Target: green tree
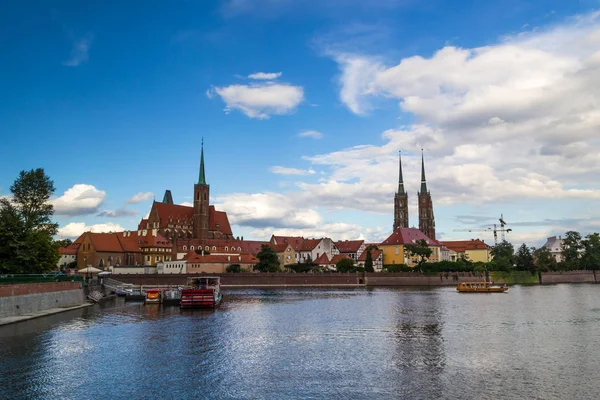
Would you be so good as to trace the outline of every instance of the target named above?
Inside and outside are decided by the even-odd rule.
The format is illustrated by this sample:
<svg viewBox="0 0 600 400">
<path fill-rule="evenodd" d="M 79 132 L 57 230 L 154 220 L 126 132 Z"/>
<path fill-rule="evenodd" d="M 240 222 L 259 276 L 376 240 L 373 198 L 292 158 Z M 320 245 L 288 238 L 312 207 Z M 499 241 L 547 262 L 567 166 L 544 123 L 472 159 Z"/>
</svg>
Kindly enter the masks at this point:
<svg viewBox="0 0 600 400">
<path fill-rule="evenodd" d="M 41 273 L 54 269 L 59 259 L 58 249 L 52 238 L 57 230 L 57 225 L 50 220 L 54 212 L 53 207 L 49 200 L 54 191 L 53 183 L 45 174 L 43 168 L 29 171 L 21 171 L 18 177 L 10 188 L 12 195 L 12 200 L 4 199 L 0 200 L 0 272 L 25 273 Z"/>
<path fill-rule="evenodd" d="M 504 240 L 493 247 L 490 254 L 494 257 L 491 263 L 491 270 L 504 271 L 508 271 L 514 268 L 514 248 L 512 244 Z"/>
<path fill-rule="evenodd" d="M 372 257 L 371 250 L 369 247 L 366 251 L 367 251 L 365 263 L 364 267 L 366 272 L 375 272 L 373 265 L 373 261 Z"/>
<path fill-rule="evenodd" d="M 519 247 L 519 248 L 514 256 L 514 261 L 516 268 L 520 270 L 533 271 L 535 268 L 534 262 L 534 258 L 532 253 L 534 249 L 529 247 L 524 243 Z"/>
<path fill-rule="evenodd" d="M 73 244 L 72 240 L 67 238 L 67 239 L 54 240 L 54 244 L 56 248 L 63 248 L 69 246 Z"/>
<path fill-rule="evenodd" d="M 580 264 L 583 269 L 591 270 L 595 270 L 600 269 L 600 236 L 597 232 L 592 234 L 588 234 L 581 242 L 583 248 L 583 252 Z"/>
<path fill-rule="evenodd" d="M 240 264 L 231 264 L 226 268 L 226 272 L 233 273 L 237 273 L 241 272 L 241 268 Z"/>
<path fill-rule="evenodd" d="M 273 248 L 263 243 L 259 252 L 256 257 L 259 259 L 259 263 L 254 266 L 254 270 L 262 272 L 278 272 L 280 269 L 278 257 Z"/>
<path fill-rule="evenodd" d="M 535 262 L 535 269 L 543 272 L 556 270 L 557 264 L 555 259 L 551 252 L 548 248 L 542 246 L 542 247 L 538 248 L 533 251 L 533 255 Z"/>
<path fill-rule="evenodd" d="M 43 169 L 39 168 L 34 170 L 20 172 L 19 176 L 10 188 L 13 197 L 12 202 L 19 211 L 27 230 L 44 230 L 50 235 L 55 235 L 57 230 L 58 225 L 52 222 L 51 218 L 54 213 L 53 205 L 48 202 L 55 190 L 53 182 L 45 173 Z"/>
<path fill-rule="evenodd" d="M 412 244 L 405 244 L 404 249 L 405 253 L 410 257 L 419 257 L 418 265 L 419 269 L 428 260 L 432 253 L 432 249 L 428 245 L 426 239 L 419 239 L 416 243 Z"/>
<path fill-rule="evenodd" d="M 346 258 L 341 258 L 336 264 L 336 271 L 339 272 L 354 272 L 356 271 L 356 267 L 354 266 L 354 262 L 352 259 Z"/>
<path fill-rule="evenodd" d="M 561 267 L 567 270 L 572 270 L 580 268 L 580 257 L 582 253 L 583 249 L 582 238 L 580 233 L 575 231 L 569 231 L 565 233 L 565 237 L 562 240 L 562 258 Z"/>
</svg>

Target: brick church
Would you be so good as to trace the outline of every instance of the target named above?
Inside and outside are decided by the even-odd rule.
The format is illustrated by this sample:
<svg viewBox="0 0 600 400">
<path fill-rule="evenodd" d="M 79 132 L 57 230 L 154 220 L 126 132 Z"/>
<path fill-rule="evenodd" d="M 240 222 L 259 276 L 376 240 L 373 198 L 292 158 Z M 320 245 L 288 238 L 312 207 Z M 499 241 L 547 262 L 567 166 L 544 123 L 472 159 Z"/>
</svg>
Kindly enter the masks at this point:
<svg viewBox="0 0 600 400">
<path fill-rule="evenodd" d="M 194 197 L 193 207 L 174 204 L 170 190 L 166 190 L 162 203 L 154 201 L 147 219 L 142 219 L 137 230 L 148 230 L 157 229 L 161 235 L 175 244 L 184 243 L 188 244 L 202 245 L 216 239 L 221 240 L 234 240 L 228 217 L 226 212 L 216 210 L 214 206 L 210 204 L 210 185 L 206 183 L 204 160 L 203 143 L 202 145 L 199 176 L 198 181 L 194 186 Z"/>
<path fill-rule="evenodd" d="M 428 190 L 425 175 L 424 158 L 422 153 L 421 187 L 417 195 L 418 199 L 419 225 L 419 230 L 429 238 L 436 241 L 435 226 L 435 222 L 431 194 Z M 408 203 L 408 195 L 404 188 L 402 172 L 401 155 L 399 158 L 399 175 L 398 190 L 395 194 L 394 201 L 394 223 L 393 228 L 394 232 L 401 228 L 409 228 Z"/>
</svg>

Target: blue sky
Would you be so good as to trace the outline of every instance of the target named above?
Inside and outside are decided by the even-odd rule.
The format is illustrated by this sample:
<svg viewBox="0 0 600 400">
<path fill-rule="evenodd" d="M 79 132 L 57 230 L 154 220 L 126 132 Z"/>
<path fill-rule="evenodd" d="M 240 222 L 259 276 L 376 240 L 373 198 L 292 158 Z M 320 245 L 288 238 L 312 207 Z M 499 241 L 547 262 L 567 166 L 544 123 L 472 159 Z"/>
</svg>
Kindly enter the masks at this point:
<svg viewBox="0 0 600 400">
<path fill-rule="evenodd" d="M 411 220 L 417 226 L 416 197 L 420 151 L 424 147 L 429 186 L 434 200 L 437 230 L 442 238 L 464 238 L 474 235 L 454 230 L 492 225 L 501 213 L 515 226 L 510 240 L 537 244 L 547 236 L 573 229 L 590 232 L 598 229 L 600 213 L 595 210 L 600 194 L 595 178 L 600 158 L 597 138 L 599 97 L 595 72 L 599 32 L 598 1 L 506 1 L 496 4 L 476 1 L 352 0 L 234 0 L 220 1 L 128 2 L 9 2 L 1 12 L 0 119 L 3 134 L 0 150 L 0 195 L 5 195 L 20 170 L 43 167 L 55 182 L 57 218 L 64 236 L 74 236 L 86 229 L 101 230 L 135 229 L 155 198 L 161 200 L 165 189 L 171 189 L 176 203 L 189 202 L 197 178 L 201 138 L 205 140 L 206 167 L 213 203 L 228 212 L 236 235 L 263 240 L 274 233 L 381 240 L 391 232 L 393 195 L 397 178 L 397 152 L 402 149 Z"/>
</svg>

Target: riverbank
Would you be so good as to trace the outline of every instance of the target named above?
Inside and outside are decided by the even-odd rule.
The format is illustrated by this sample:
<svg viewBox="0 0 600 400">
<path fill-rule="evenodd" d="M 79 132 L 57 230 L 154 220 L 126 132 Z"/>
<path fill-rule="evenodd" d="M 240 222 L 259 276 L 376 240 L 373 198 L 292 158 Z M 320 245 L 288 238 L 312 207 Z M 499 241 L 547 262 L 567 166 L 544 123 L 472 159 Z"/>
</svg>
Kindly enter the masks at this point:
<svg viewBox="0 0 600 400">
<path fill-rule="evenodd" d="M 44 317 L 50 315 L 61 313 L 78 309 L 86 307 L 93 306 L 93 303 L 85 303 L 70 307 L 53 308 L 35 312 L 28 314 L 16 316 L 0 318 L 0 326 L 11 324 L 37 318 Z"/>
</svg>

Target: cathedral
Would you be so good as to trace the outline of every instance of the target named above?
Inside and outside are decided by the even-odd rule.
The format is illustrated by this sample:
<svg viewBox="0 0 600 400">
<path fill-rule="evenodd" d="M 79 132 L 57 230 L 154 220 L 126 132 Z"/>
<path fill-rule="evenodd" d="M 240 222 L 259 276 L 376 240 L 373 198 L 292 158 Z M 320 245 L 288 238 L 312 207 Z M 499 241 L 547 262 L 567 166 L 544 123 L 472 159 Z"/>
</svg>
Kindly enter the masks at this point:
<svg viewBox="0 0 600 400">
<path fill-rule="evenodd" d="M 422 153 L 421 184 L 420 190 L 418 194 L 419 230 L 429 238 L 435 240 L 435 224 L 431 194 L 428 190 L 425 177 L 424 158 Z M 395 194 L 394 199 L 394 223 L 393 227 L 394 231 L 400 228 L 409 228 L 408 203 L 408 195 L 405 190 L 402 173 L 401 154 L 399 157 L 399 173 L 398 190 Z"/>
<path fill-rule="evenodd" d="M 202 144 L 199 176 L 198 181 L 194 186 L 193 206 L 178 205 L 174 204 L 171 191 L 167 189 L 162 202 L 154 201 L 147 219 L 142 219 L 138 227 L 139 230 L 148 229 L 157 229 L 160 234 L 174 243 L 181 241 L 203 244 L 212 239 L 234 239 L 228 217 L 226 212 L 218 211 L 209 202 L 210 186 L 206 181 L 204 162 L 203 144 Z"/>
</svg>

